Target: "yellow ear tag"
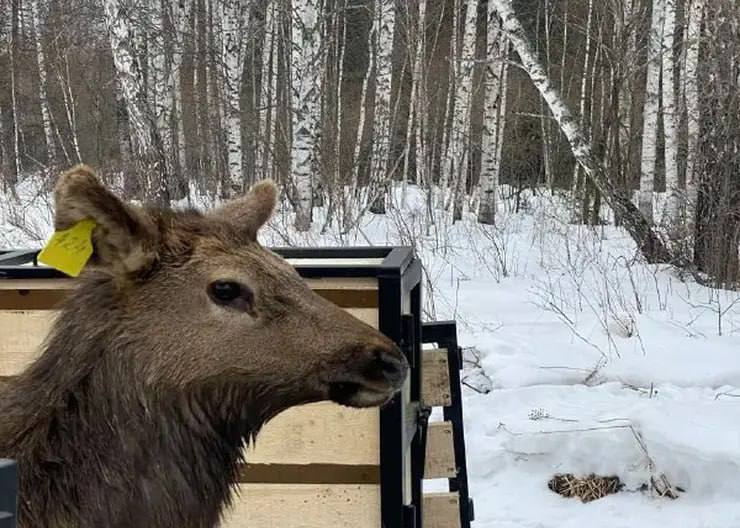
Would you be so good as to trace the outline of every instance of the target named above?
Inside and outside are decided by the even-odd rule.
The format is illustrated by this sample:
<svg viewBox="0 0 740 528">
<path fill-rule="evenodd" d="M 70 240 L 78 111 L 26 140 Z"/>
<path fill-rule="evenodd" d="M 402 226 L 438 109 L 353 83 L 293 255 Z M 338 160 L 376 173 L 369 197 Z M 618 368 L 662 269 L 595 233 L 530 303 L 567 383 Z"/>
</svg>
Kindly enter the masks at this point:
<svg viewBox="0 0 740 528">
<path fill-rule="evenodd" d="M 77 277 L 81 272 L 93 253 L 92 239 L 92 232 L 96 225 L 95 221 L 91 219 L 86 219 L 65 230 L 57 231 L 53 234 L 42 251 L 38 255 L 39 261 L 72 277 Z"/>
</svg>

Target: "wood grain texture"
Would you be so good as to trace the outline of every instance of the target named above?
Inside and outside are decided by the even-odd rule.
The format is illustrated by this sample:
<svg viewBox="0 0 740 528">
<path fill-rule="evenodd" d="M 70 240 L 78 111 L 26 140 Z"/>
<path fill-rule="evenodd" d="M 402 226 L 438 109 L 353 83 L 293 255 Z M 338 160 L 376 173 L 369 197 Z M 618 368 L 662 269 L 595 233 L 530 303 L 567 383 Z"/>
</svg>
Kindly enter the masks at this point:
<svg viewBox="0 0 740 528">
<path fill-rule="evenodd" d="M 429 493 L 424 495 L 423 502 L 423 524 L 424 528 L 460 528 L 459 494 L 455 492 L 450 493 Z"/>
<path fill-rule="evenodd" d="M 1 310 L 0 315 L 0 376 L 14 376 L 19 374 L 40 354 L 40 347 L 47 334 L 57 312 L 46 310 L 16 311 L 9 311 Z"/>
<path fill-rule="evenodd" d="M 381 526 L 380 511 L 380 487 L 375 485 L 333 485 L 329 486 L 309 485 L 266 484 L 243 484 L 238 487 L 239 496 L 232 508 L 226 514 L 219 528 L 377 528 Z"/>
<path fill-rule="evenodd" d="M 421 353 L 423 362 L 422 371 L 423 378 L 422 383 L 422 398 L 425 404 L 433 407 L 438 406 L 448 406 L 452 404 L 448 359 L 448 354 L 446 349 L 435 349 L 431 350 L 425 350 Z"/>
<path fill-rule="evenodd" d="M 453 426 L 451 422 L 429 422 L 427 437 L 424 478 L 430 479 L 437 478 L 450 478 L 455 477 L 457 473 L 454 450 L 453 431 Z"/>
<path fill-rule="evenodd" d="M 375 408 L 367 409 L 352 409 L 330 402 L 322 402 L 288 409 L 267 423 L 259 435 L 255 445 L 246 452 L 247 463 L 266 464 L 272 463 L 295 464 L 309 464 L 313 463 L 336 464 L 375 465 L 380 464 L 379 433 L 379 410 Z"/>
</svg>

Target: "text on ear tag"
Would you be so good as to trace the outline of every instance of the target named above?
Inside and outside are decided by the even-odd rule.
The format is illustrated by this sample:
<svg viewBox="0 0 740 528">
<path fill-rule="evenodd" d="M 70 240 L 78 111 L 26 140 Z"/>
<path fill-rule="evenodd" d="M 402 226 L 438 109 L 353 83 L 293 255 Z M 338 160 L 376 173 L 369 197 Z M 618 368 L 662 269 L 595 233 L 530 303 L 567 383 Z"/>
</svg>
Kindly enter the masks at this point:
<svg viewBox="0 0 740 528">
<path fill-rule="evenodd" d="M 38 257 L 39 261 L 72 277 L 77 277 L 81 272 L 93 253 L 92 239 L 92 232 L 96 225 L 95 221 L 91 219 L 86 219 L 65 230 L 55 231 Z"/>
</svg>

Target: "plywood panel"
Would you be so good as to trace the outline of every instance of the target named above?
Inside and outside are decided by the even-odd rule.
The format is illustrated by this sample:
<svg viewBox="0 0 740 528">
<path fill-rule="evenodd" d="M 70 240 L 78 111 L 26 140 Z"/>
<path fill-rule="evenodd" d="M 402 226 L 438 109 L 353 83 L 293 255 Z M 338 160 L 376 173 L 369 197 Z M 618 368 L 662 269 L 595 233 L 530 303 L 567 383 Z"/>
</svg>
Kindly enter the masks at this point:
<svg viewBox="0 0 740 528">
<path fill-rule="evenodd" d="M 422 398 L 425 404 L 431 406 L 447 406 L 451 405 L 451 393 L 448 360 L 448 354 L 446 349 L 435 349 L 422 351 L 422 358 L 423 362 L 422 373 L 423 377 L 422 384 Z"/>
<path fill-rule="evenodd" d="M 0 376 L 12 376 L 17 375 L 29 365 L 40 353 L 40 346 L 48 332 L 56 312 L 52 310 L 0 310 Z M 379 321 L 379 311 L 374 308 L 348 308 L 347 311 L 359 319 L 373 327 L 378 329 Z"/>
<path fill-rule="evenodd" d="M 332 464 L 379 464 L 379 412 L 378 408 L 362 409 L 352 409 L 329 402 L 322 402 L 289 409 L 282 413 L 266 424 L 256 441 L 255 447 L 247 449 L 246 459 L 248 463 L 273 463 L 296 464 L 321 463 Z"/>
<path fill-rule="evenodd" d="M 45 310 L 21 311 L 0 311 L 0 376 L 12 376 L 20 374 L 40 353 L 40 347 L 48 332 L 56 312 Z"/>
<path fill-rule="evenodd" d="M 40 290 L 48 290 L 71 289 L 75 283 L 73 279 L 2 279 L 0 282 L 0 290 Z"/>
<path fill-rule="evenodd" d="M 455 493 L 430 493 L 424 495 L 423 512 L 423 524 L 424 528 L 460 528 L 459 494 Z"/>
<path fill-rule="evenodd" d="M 309 266 L 332 267 L 371 267 L 380 266 L 383 262 L 385 258 L 289 258 L 285 260 L 293 266 Z"/>
<path fill-rule="evenodd" d="M 434 422 L 429 424 L 428 428 L 424 478 L 450 478 L 455 477 L 457 473 L 455 460 L 453 434 L 453 426 L 451 422 Z"/>
<path fill-rule="evenodd" d="M 379 327 L 379 310 L 376 308 L 345 308 L 346 311 L 372 327 L 378 329 Z"/>
<path fill-rule="evenodd" d="M 380 487 L 375 485 L 334 485 L 330 486 L 271 484 L 241 484 L 238 490 L 240 496 L 224 517 L 221 528 L 377 528 L 381 525 L 380 512 Z"/>
</svg>

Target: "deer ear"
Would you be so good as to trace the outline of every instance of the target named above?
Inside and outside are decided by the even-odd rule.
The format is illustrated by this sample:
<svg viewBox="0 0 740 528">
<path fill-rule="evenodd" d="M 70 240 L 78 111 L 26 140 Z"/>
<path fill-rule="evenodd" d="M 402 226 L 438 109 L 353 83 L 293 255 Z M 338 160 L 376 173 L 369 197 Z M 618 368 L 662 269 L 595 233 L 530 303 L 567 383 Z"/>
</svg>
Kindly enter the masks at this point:
<svg viewBox="0 0 740 528">
<path fill-rule="evenodd" d="M 93 219 L 96 224 L 92 237 L 94 251 L 91 260 L 91 264 L 103 267 L 120 274 L 126 274 L 140 271 L 152 264 L 156 257 L 157 229 L 151 218 L 139 208 L 125 204 L 101 184 L 94 172 L 85 165 L 77 165 L 60 176 L 54 191 L 55 205 L 55 229 L 60 230 L 67 229 L 85 219 Z"/>
<path fill-rule="evenodd" d="M 276 206 L 278 194 L 277 185 L 271 180 L 262 180 L 254 185 L 245 195 L 227 203 L 213 211 L 213 215 L 224 219 L 241 229 L 245 230 L 250 239 L 256 240 L 257 233 L 270 218 Z"/>
</svg>

